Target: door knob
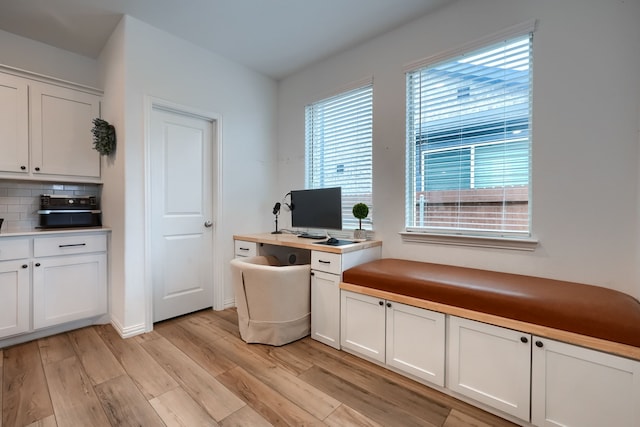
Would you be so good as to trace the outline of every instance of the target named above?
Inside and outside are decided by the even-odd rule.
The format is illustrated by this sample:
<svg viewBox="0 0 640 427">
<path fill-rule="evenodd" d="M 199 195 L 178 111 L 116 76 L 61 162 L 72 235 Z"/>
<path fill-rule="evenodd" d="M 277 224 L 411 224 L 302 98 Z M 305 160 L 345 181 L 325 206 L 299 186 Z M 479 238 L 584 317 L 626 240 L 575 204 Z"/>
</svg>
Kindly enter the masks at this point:
<svg viewBox="0 0 640 427">
<path fill-rule="evenodd" d="M 204 224 L 205 227 L 208 228 L 212 227 L 213 223 L 210 221 L 206 221 Z"/>
</svg>

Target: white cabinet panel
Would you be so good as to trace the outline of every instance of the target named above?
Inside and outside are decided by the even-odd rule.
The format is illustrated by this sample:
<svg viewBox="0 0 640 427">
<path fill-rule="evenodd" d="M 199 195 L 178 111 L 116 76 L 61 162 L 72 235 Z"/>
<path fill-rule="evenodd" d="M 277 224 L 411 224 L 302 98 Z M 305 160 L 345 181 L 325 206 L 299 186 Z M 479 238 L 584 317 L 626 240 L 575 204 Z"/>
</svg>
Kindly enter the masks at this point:
<svg viewBox="0 0 640 427">
<path fill-rule="evenodd" d="M 386 302 L 387 311 L 386 338 L 386 363 L 402 371 L 440 386 L 444 386 L 445 376 L 445 314 L 431 311 L 395 302 Z"/>
<path fill-rule="evenodd" d="M 340 290 L 339 288 L 340 276 L 319 271 L 313 271 L 311 278 L 311 337 L 325 344 L 338 349 L 340 348 Z"/>
<path fill-rule="evenodd" d="M 18 173 L 16 177 L 29 172 L 29 148 L 28 125 L 28 86 L 25 80 L 6 74 L 0 73 L 0 171 Z"/>
<path fill-rule="evenodd" d="M 341 345 L 343 349 L 347 349 L 378 362 L 385 363 L 386 355 L 386 340 L 385 336 L 386 314 L 384 303 L 382 299 L 346 291 L 341 291 Z"/>
<path fill-rule="evenodd" d="M 538 426 L 563 426 L 596 427 L 602 426 L 635 427 L 640 426 L 640 362 L 543 338 L 534 338 L 535 342 L 532 358 L 532 422 Z"/>
<path fill-rule="evenodd" d="M 531 335 L 520 332 L 452 316 L 449 319 L 447 378 L 447 385 L 451 390 L 525 420 L 530 420 Z"/>
<path fill-rule="evenodd" d="M 36 329 L 103 314 L 107 312 L 107 293 L 106 254 L 90 254 L 44 258 L 35 260 L 33 278 L 33 295 L 34 329 Z"/>
<path fill-rule="evenodd" d="M 0 338 L 18 334 L 29 330 L 30 298 L 30 272 L 27 260 L 16 260 L 14 261 L 6 261 L 0 262 Z"/>
<path fill-rule="evenodd" d="M 100 116 L 99 105 L 99 96 L 58 86 L 35 82 L 30 85 L 30 122 L 32 153 L 31 157 L 32 163 L 31 168 L 33 173 L 37 175 L 56 175 L 74 177 L 100 178 L 100 155 L 93 148 L 91 129 L 93 128 L 92 120 Z"/>
</svg>

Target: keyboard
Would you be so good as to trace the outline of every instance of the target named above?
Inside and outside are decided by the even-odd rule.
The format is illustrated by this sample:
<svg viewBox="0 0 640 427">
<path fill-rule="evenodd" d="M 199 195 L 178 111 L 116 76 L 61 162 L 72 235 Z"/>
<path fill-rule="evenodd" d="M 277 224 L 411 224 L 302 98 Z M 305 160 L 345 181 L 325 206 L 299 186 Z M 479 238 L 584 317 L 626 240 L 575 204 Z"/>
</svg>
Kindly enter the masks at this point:
<svg viewBox="0 0 640 427">
<path fill-rule="evenodd" d="M 301 238 L 314 239 L 318 240 L 327 238 L 326 234 L 318 234 L 306 233 L 302 233 L 297 236 Z"/>
</svg>

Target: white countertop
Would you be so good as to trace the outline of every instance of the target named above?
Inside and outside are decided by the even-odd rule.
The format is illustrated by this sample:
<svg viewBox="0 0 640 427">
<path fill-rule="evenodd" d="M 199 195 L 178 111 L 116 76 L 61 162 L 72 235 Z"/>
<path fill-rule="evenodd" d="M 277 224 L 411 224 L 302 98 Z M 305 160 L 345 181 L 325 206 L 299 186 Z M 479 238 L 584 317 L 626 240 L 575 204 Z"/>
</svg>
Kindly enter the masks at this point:
<svg viewBox="0 0 640 427">
<path fill-rule="evenodd" d="M 61 228 L 39 229 L 8 231 L 0 231 L 0 238 L 7 237 L 35 236 L 42 235 L 60 234 L 83 233 L 98 232 L 102 231 L 106 232 L 111 231 L 111 227 L 100 226 L 102 227 L 81 227 Z"/>
</svg>

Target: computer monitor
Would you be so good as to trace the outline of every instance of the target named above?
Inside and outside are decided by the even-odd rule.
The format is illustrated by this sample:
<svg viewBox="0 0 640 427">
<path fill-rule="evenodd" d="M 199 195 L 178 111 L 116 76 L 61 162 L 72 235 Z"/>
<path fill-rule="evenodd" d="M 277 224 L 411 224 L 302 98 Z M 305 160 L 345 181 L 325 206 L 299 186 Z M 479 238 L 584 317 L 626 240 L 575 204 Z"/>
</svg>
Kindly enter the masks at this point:
<svg viewBox="0 0 640 427">
<path fill-rule="evenodd" d="M 291 202 L 292 208 L 291 212 L 292 224 L 293 227 L 316 229 L 323 229 L 342 230 L 342 208 L 341 187 L 333 187 L 320 189 L 294 190 L 291 191 Z"/>
</svg>

